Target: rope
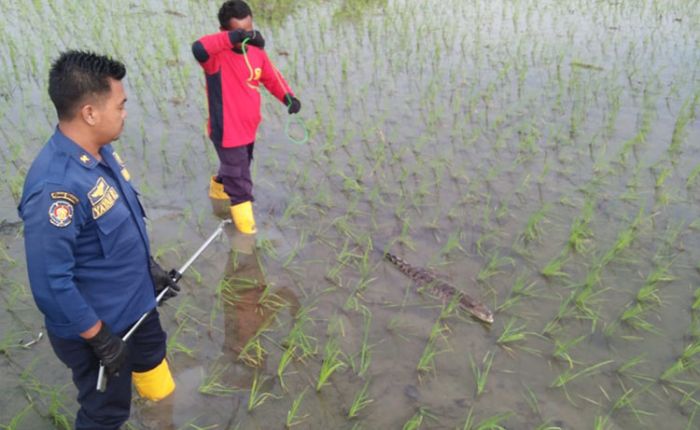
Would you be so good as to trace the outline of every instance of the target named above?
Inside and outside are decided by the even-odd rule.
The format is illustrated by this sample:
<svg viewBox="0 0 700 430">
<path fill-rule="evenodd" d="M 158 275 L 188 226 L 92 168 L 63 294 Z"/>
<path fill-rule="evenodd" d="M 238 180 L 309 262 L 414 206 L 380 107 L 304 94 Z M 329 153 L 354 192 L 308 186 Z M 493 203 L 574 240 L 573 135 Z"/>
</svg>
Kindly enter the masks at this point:
<svg viewBox="0 0 700 430">
<path fill-rule="evenodd" d="M 302 118 L 298 115 L 289 115 L 286 120 L 284 129 L 287 139 L 292 143 L 300 145 L 308 142 L 309 136 L 309 132 Z M 241 46 L 245 62 L 250 74 L 249 78 L 247 80 L 247 85 L 259 92 L 258 86 L 252 84 L 254 77 L 254 71 L 249 61 L 247 53 L 246 44 L 249 42 L 250 38 L 245 38 L 242 43 Z M 295 139 L 290 132 L 293 125 L 297 125 L 303 129 L 304 133 L 303 137 L 300 139 Z M 271 63 L 274 74 L 281 88 L 285 88 L 281 75 L 275 65 Z M 286 101 L 287 109 L 292 105 L 291 98 L 288 97 Z"/>
</svg>

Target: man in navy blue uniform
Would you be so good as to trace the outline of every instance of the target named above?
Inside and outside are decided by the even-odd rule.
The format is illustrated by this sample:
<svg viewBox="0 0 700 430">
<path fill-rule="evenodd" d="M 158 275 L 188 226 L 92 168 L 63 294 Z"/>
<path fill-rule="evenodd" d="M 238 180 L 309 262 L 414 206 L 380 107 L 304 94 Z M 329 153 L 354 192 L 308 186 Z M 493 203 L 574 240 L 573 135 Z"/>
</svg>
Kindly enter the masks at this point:
<svg viewBox="0 0 700 430">
<path fill-rule="evenodd" d="M 168 275 L 151 257 L 143 210 L 125 164 L 110 144 L 121 135 L 126 115 L 126 95 L 121 81 L 126 73 L 124 65 L 107 57 L 88 52 L 70 51 L 62 54 L 52 65 L 49 77 L 49 95 L 56 108 L 59 121 L 54 133 L 34 161 L 26 177 L 19 212 L 23 220 L 28 274 L 34 298 L 43 315 L 51 344 L 59 359 L 71 369 L 80 405 L 75 424 L 76 429 L 117 429 L 129 418 L 132 379 L 140 395 L 156 401 L 169 395 L 175 387 L 165 359 L 166 337 L 155 310 L 126 343 L 120 338 L 142 314 L 156 307 L 155 295 L 166 287 L 180 290 Z M 106 392 L 97 392 L 96 383 L 100 362 L 105 366 L 108 382 Z"/>
</svg>

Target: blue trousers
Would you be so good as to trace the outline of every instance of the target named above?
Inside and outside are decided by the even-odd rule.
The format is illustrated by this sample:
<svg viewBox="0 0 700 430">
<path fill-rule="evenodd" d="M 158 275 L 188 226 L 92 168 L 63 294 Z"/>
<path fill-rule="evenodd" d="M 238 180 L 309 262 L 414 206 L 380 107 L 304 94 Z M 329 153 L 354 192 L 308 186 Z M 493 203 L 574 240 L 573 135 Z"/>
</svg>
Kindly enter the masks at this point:
<svg viewBox="0 0 700 430">
<path fill-rule="evenodd" d="M 53 349 L 58 358 L 72 371 L 72 379 L 78 390 L 78 402 L 80 406 L 75 422 L 75 430 L 116 430 L 129 419 L 132 389 L 131 384 L 131 371 L 142 372 L 153 369 L 164 359 L 166 352 L 166 335 L 160 324 L 158 312 L 154 309 L 127 342 L 128 348 L 128 358 L 118 374 L 108 378 L 106 391 L 102 394 L 96 390 L 99 361 L 88 344 L 80 340 L 70 340 L 48 335 Z M 117 334 L 122 337 L 124 333 Z"/>
<path fill-rule="evenodd" d="M 250 165 L 253 158 L 254 142 L 246 145 L 230 148 L 223 148 L 215 145 L 216 150 L 220 161 L 220 165 L 216 181 L 223 184 L 224 190 L 230 197 L 231 205 L 235 205 L 247 201 L 254 201 L 252 193 L 253 184 L 250 169 Z"/>
</svg>

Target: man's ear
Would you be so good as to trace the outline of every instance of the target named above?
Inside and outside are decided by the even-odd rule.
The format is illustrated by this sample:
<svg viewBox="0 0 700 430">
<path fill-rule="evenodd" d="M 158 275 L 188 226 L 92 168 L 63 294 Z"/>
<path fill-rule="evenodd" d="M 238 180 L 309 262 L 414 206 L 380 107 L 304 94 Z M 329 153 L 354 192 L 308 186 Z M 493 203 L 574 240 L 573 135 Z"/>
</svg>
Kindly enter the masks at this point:
<svg viewBox="0 0 700 430">
<path fill-rule="evenodd" d="M 85 104 L 87 105 L 82 106 L 80 112 L 81 117 L 88 125 L 93 126 L 96 124 L 96 118 L 97 114 L 94 106 L 90 104 Z"/>
</svg>

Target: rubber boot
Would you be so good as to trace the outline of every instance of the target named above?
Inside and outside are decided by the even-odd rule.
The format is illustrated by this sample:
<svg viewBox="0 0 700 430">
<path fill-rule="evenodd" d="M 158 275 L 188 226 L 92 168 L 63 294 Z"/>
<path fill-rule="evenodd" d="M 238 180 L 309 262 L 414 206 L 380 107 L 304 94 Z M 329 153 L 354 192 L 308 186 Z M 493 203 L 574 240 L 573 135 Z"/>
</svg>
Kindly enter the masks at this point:
<svg viewBox="0 0 700 430">
<path fill-rule="evenodd" d="M 221 219 L 225 219 L 230 217 L 230 199 L 228 195 L 224 190 L 223 184 L 216 181 L 216 177 L 212 176 L 210 180 L 209 196 L 211 203 L 213 215 Z"/>
<path fill-rule="evenodd" d="M 252 203 L 250 200 L 242 203 L 237 204 L 230 207 L 231 215 L 235 225 L 240 232 L 246 234 L 253 234 L 257 232 L 253 214 Z"/>
<path fill-rule="evenodd" d="M 164 359 L 157 367 L 145 372 L 132 372 L 132 380 L 140 396 L 153 401 L 158 401 L 170 395 L 175 390 L 175 384 L 168 366 L 166 359 Z"/>
<path fill-rule="evenodd" d="M 230 198 L 228 194 L 224 190 L 223 183 L 216 182 L 216 176 L 212 176 L 210 180 L 209 197 L 213 199 L 222 200 L 229 200 Z"/>
</svg>

